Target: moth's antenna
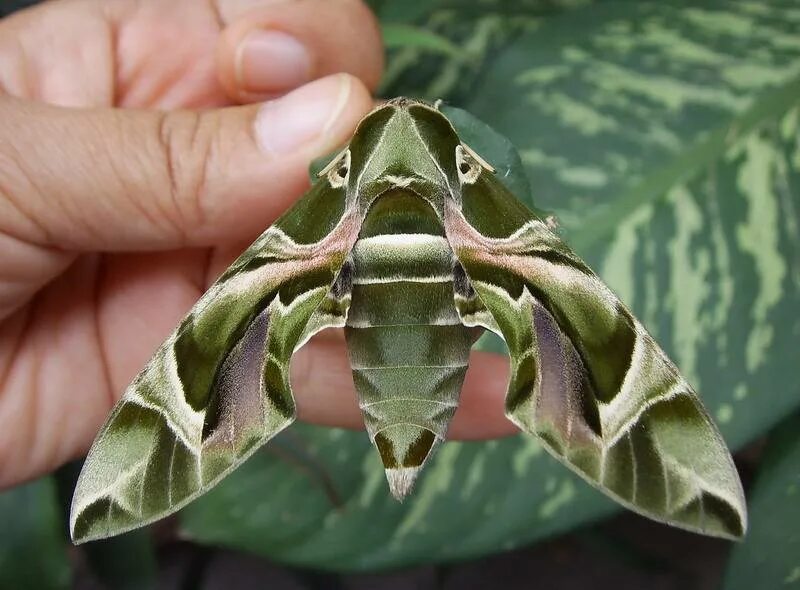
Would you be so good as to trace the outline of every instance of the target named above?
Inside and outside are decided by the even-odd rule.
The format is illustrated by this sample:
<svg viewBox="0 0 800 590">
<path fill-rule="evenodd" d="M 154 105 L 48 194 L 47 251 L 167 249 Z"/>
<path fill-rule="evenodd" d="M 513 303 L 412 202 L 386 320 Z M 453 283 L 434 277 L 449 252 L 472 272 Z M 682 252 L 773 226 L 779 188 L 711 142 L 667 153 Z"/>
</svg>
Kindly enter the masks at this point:
<svg viewBox="0 0 800 590">
<path fill-rule="evenodd" d="M 465 143 L 461 143 L 462 146 L 468 154 L 478 162 L 483 168 L 492 173 L 495 173 L 495 168 L 492 166 Z"/>
<path fill-rule="evenodd" d="M 339 161 L 344 154 L 349 149 L 349 145 L 344 148 L 344 149 L 334 156 L 330 162 L 321 170 L 317 173 L 317 177 L 321 178 L 328 174 L 334 167 Z"/>
</svg>

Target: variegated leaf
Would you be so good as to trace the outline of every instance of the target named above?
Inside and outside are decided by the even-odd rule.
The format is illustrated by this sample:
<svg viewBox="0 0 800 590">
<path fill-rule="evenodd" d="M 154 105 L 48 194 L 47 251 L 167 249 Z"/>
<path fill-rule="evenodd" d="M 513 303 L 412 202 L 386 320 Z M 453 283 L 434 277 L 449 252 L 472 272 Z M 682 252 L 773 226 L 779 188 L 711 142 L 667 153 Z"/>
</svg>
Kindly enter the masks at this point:
<svg viewBox="0 0 800 590">
<path fill-rule="evenodd" d="M 756 587 L 792 589 L 800 586 L 800 485 L 800 415 L 795 414 L 783 422 L 770 435 L 751 495 L 751 509 L 753 516 L 753 526 L 744 542 L 734 547 L 729 560 L 723 588 L 727 590 L 745 590 Z"/>
<path fill-rule="evenodd" d="M 63 534 L 63 528 L 57 500 L 55 482 L 51 476 L 0 493 L 0 516 L 3 520 L 3 531 L 0 537 L 0 588 L 34 588 L 44 590 L 64 590 L 70 586 L 70 566 L 67 554 L 67 542 Z"/>
</svg>

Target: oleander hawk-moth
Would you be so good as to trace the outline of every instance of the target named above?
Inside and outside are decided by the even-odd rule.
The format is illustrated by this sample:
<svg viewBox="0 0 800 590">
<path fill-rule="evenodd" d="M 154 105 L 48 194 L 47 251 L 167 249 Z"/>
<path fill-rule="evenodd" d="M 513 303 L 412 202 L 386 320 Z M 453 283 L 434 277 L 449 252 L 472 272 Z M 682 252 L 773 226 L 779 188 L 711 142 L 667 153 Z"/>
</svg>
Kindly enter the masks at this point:
<svg viewBox="0 0 800 590">
<path fill-rule="evenodd" d="M 328 327 L 343 327 L 355 386 L 369 437 L 379 452 L 393 496 L 404 498 L 436 445 L 443 440 L 457 405 L 472 345 L 484 328 L 499 334 L 507 344 L 512 369 L 504 408 L 510 420 L 583 478 L 618 502 L 648 517 L 702 533 L 736 539 L 745 532 L 746 511 L 741 485 L 727 447 L 694 391 L 635 317 L 539 216 L 527 209 L 496 177 L 490 164 L 464 143 L 438 107 L 402 98 L 383 103 L 361 121 L 347 147 L 324 168 L 312 188 L 265 232 L 214 283 L 126 390 L 93 444 L 75 489 L 70 522 L 73 539 L 79 542 L 113 535 L 168 515 L 209 489 L 296 417 L 288 374 L 290 358 L 313 334 Z"/>
</svg>

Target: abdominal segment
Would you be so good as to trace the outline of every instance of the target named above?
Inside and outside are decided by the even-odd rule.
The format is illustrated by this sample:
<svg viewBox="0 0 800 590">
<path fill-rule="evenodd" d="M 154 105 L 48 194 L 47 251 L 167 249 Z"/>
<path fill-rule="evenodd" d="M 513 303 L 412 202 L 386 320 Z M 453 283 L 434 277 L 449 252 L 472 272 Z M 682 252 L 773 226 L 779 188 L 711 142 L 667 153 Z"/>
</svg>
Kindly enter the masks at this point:
<svg viewBox="0 0 800 590">
<path fill-rule="evenodd" d="M 411 488 L 419 470 L 437 443 L 444 440 L 449 422 L 455 412 L 468 363 L 469 351 L 475 337 L 475 330 L 462 325 L 454 304 L 452 252 L 434 212 L 422 198 L 405 191 L 395 191 L 382 197 L 370 208 L 352 254 L 352 299 L 346 323 L 345 332 L 354 381 L 368 433 L 379 451 L 393 495 L 401 500 Z M 425 233 L 406 231 L 410 227 L 426 229 Z"/>
</svg>

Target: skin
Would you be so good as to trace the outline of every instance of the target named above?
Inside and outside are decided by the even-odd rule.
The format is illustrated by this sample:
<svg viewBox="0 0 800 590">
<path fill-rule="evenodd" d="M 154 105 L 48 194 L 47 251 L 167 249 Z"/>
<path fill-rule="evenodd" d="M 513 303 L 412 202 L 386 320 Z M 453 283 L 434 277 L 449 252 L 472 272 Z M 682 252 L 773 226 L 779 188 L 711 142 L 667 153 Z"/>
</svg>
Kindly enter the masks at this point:
<svg viewBox="0 0 800 590">
<path fill-rule="evenodd" d="M 172 0 L 59 0 L 40 5 L 0 20 L 0 316 L 0 488 L 29 480 L 85 453 L 113 404 L 159 345 L 224 267 L 308 187 L 307 164 L 347 140 L 359 119 L 369 110 L 382 67 L 381 39 L 373 16 L 359 0 Z M 313 339 L 292 361 L 292 380 L 302 421 L 363 429 L 341 332 L 325 331 Z M 508 373 L 506 358 L 473 352 L 460 406 L 450 430 L 451 438 L 492 438 L 517 432 L 502 412 Z M 254 31 L 273 30 L 293 37 L 308 53 L 304 68 L 243 62 L 242 44 Z M 327 121 L 307 114 L 315 110 L 335 116 Z M 299 112 L 293 127 L 281 124 Z"/>
</svg>

